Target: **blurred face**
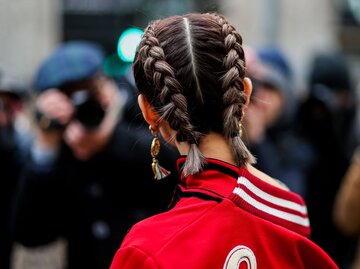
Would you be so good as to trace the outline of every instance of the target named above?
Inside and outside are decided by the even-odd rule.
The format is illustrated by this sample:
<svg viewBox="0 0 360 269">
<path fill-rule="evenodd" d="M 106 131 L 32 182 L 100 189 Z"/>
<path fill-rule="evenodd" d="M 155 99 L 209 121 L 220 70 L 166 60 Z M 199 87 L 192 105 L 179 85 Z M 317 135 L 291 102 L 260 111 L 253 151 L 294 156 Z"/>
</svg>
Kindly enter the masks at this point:
<svg viewBox="0 0 360 269">
<path fill-rule="evenodd" d="M 274 124 L 281 114 L 283 110 L 284 106 L 284 99 L 282 95 L 279 90 L 269 87 L 265 85 L 259 85 L 255 91 L 254 91 L 252 104 L 254 107 L 254 109 L 260 110 L 263 117 L 263 121 L 267 128 Z"/>
<path fill-rule="evenodd" d="M 81 160 L 87 160 L 102 150 L 107 143 L 112 133 L 114 127 L 117 121 L 117 119 L 112 112 L 118 107 L 118 100 L 119 96 L 116 87 L 112 83 L 108 84 L 106 83 L 101 85 L 101 89 L 93 93 L 96 97 L 97 101 L 105 111 L 105 115 L 99 125 L 95 128 L 88 128 L 76 118 L 72 119 L 67 126 L 64 135 L 65 142 L 69 145 L 76 157 Z"/>
</svg>

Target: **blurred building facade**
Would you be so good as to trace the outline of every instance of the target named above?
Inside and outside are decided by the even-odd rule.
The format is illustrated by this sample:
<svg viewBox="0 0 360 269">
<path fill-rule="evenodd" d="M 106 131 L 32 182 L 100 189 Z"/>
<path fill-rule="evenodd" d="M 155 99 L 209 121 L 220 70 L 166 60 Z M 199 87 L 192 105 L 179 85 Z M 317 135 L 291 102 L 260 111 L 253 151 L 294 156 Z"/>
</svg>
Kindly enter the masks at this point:
<svg viewBox="0 0 360 269">
<path fill-rule="evenodd" d="M 25 83 L 30 83 L 34 71 L 42 60 L 48 55 L 55 45 L 61 41 L 61 0 L 19 0 L 15 1 L 7 0 L 0 0 L 0 72 L 9 76 L 18 78 Z"/>
</svg>

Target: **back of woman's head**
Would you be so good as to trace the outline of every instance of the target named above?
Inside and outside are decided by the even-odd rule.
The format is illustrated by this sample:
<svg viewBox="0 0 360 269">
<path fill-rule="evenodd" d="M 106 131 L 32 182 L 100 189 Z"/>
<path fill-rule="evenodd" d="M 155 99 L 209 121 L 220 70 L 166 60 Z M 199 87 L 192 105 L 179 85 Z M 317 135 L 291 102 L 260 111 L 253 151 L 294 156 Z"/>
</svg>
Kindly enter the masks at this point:
<svg viewBox="0 0 360 269">
<path fill-rule="evenodd" d="M 243 165 L 254 160 L 252 156 L 243 143 L 240 136 L 241 121 L 247 97 L 244 91 L 243 80 L 245 73 L 245 61 L 241 35 L 235 29 L 223 16 L 213 13 L 200 14 L 194 13 L 181 16 L 175 16 L 155 21 L 149 24 L 139 45 L 133 67 L 136 84 L 139 90 L 155 108 L 161 119 L 167 120 L 171 128 L 177 132 L 176 140 L 190 142 L 190 150 L 183 169 L 185 175 L 193 174 L 201 170 L 204 160 L 202 155 L 197 146 L 203 137 L 211 131 L 221 134 L 230 141 L 236 165 Z"/>
</svg>

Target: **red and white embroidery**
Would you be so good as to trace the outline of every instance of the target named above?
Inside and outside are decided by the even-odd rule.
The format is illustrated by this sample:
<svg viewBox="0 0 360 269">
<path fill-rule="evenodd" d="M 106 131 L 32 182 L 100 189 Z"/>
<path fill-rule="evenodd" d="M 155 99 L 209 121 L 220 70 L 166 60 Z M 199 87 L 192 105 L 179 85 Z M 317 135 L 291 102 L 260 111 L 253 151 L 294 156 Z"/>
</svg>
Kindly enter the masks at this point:
<svg viewBox="0 0 360 269">
<path fill-rule="evenodd" d="M 224 264 L 223 269 L 236 269 L 240 268 L 241 263 L 246 263 L 247 269 L 256 269 L 257 267 L 256 258 L 252 250 L 246 246 L 240 245 L 232 249 L 229 253 L 226 259 Z"/>
</svg>

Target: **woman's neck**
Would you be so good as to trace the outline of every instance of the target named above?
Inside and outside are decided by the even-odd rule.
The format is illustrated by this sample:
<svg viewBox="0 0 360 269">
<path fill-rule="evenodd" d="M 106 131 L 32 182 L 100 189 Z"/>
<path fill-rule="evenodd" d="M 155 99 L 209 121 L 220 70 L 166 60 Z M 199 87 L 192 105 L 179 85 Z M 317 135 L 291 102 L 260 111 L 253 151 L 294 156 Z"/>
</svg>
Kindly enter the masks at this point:
<svg viewBox="0 0 360 269">
<path fill-rule="evenodd" d="M 236 165 L 233 157 L 231 148 L 228 141 L 221 135 L 217 133 L 211 132 L 201 139 L 201 143 L 199 144 L 199 148 L 205 158 L 212 158 L 220 160 L 231 164 Z M 187 155 L 189 150 L 189 144 L 184 142 L 176 142 L 176 145 L 180 154 L 183 155 Z"/>
<path fill-rule="evenodd" d="M 222 135 L 212 132 L 211 132 L 202 139 L 199 148 L 203 155 L 207 158 L 212 158 L 220 160 L 231 164 L 236 165 L 232 153 L 231 147 L 229 143 Z M 285 190 L 289 190 L 286 186 L 281 184 L 268 175 L 257 169 L 248 163 L 245 168 L 251 173 L 262 180 L 272 185 Z M 176 145 L 180 154 L 183 155 L 187 155 L 189 150 L 189 144 L 185 142 L 176 142 Z"/>
</svg>

